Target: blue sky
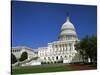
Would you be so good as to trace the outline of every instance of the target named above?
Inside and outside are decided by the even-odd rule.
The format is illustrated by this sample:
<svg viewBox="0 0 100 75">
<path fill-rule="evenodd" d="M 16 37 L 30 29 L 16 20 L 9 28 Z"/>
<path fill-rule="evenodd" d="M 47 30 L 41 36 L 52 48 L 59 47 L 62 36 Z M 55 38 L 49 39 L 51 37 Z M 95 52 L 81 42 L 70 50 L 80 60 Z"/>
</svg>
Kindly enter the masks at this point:
<svg viewBox="0 0 100 75">
<path fill-rule="evenodd" d="M 68 17 L 67 12 L 68 12 L 71 19 L 71 21 L 74 25 L 76 29 L 77 34 L 79 39 L 81 39 L 87 35 L 97 35 L 97 7 L 95 6 L 78 5 L 66 4 L 62 4 L 48 3 L 30 2 L 16 1 L 12 1 L 12 46 L 21 46 L 19 45 L 28 46 L 34 48 L 42 47 L 43 46 L 47 46 L 47 43 L 50 42 L 58 40 L 58 38 L 60 31 L 61 27 L 66 20 L 67 15 Z"/>
</svg>

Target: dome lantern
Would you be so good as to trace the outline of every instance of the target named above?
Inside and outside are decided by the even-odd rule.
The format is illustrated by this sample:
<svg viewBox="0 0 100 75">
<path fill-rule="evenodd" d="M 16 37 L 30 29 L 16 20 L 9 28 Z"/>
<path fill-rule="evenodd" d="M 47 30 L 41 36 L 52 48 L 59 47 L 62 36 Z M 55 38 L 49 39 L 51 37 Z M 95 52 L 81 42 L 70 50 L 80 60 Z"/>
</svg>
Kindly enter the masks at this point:
<svg viewBox="0 0 100 75">
<path fill-rule="evenodd" d="M 67 21 L 71 22 L 70 21 L 70 17 L 68 16 L 66 20 Z"/>
</svg>

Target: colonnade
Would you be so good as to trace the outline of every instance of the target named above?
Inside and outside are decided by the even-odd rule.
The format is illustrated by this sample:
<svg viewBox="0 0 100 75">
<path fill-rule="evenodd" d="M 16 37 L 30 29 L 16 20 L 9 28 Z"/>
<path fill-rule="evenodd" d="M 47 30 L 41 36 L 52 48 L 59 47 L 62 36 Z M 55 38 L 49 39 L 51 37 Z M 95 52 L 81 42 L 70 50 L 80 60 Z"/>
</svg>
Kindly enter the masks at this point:
<svg viewBox="0 0 100 75">
<path fill-rule="evenodd" d="M 58 61 L 64 59 L 69 59 L 67 60 L 71 59 L 69 57 L 73 51 L 74 49 L 74 43 L 64 43 L 58 42 L 60 43 L 52 43 L 50 47 L 51 47 L 49 53 L 45 54 L 48 55 L 43 57 L 44 61 L 53 61 L 51 62 L 55 61 Z"/>
</svg>

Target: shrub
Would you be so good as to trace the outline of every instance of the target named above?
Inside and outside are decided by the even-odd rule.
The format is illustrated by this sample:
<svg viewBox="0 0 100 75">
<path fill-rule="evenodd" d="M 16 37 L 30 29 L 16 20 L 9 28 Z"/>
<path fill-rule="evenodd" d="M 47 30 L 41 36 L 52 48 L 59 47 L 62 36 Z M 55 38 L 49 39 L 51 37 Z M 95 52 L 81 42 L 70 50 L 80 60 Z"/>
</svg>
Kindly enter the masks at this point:
<svg viewBox="0 0 100 75">
<path fill-rule="evenodd" d="M 27 59 L 28 57 L 28 56 L 27 52 L 23 52 L 20 59 L 19 60 L 19 61 L 23 61 Z"/>
<path fill-rule="evenodd" d="M 16 55 L 11 54 L 11 64 L 13 64 L 17 62 L 17 60 L 15 56 Z"/>
</svg>

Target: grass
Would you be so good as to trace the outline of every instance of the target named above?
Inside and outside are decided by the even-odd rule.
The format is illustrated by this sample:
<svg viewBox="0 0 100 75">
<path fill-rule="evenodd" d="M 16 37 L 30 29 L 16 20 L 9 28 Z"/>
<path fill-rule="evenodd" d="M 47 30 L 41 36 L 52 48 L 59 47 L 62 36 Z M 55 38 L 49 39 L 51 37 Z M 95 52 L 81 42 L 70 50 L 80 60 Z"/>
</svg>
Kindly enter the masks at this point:
<svg viewBox="0 0 100 75">
<path fill-rule="evenodd" d="M 69 71 L 80 70 L 76 68 L 76 69 L 65 65 L 61 65 L 57 64 L 56 65 L 50 64 L 48 65 L 34 66 L 18 67 L 13 67 L 12 70 L 12 74 L 21 74 L 34 73 L 38 73 L 51 72 L 58 72 L 65 71 Z"/>
<path fill-rule="evenodd" d="M 12 74 L 23 74 L 36 73 L 41 73 L 54 72 L 68 71 L 72 71 L 81 70 L 80 68 L 80 67 L 75 67 L 71 66 L 67 64 L 43 64 L 45 65 L 31 66 L 17 67 L 12 67 Z M 83 66 L 96 67 L 96 63 L 95 65 L 93 64 L 78 64 L 82 66 L 84 67 L 81 67 L 82 68 L 83 68 L 85 67 Z M 76 63 L 75 65 L 77 65 Z"/>
<path fill-rule="evenodd" d="M 85 65 L 91 67 L 97 67 L 97 64 L 89 63 L 84 63 L 79 65 Z"/>
</svg>

